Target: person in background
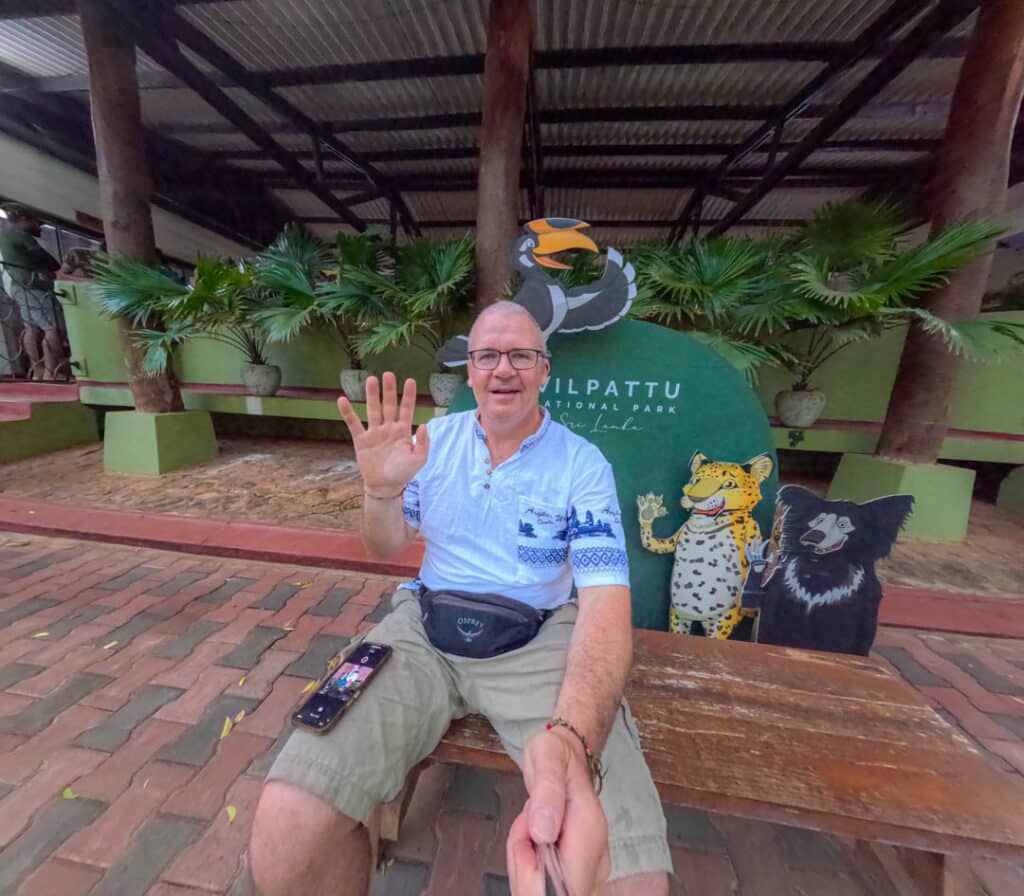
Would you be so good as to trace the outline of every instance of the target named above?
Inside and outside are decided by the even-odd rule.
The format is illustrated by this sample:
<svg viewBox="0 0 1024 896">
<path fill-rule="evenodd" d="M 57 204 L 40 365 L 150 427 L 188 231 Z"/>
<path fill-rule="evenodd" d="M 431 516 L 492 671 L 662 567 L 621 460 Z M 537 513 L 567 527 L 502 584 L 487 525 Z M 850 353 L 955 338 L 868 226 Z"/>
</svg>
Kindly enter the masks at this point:
<svg viewBox="0 0 1024 896">
<path fill-rule="evenodd" d="M 22 344 L 30 363 L 30 378 L 38 380 L 50 380 L 55 378 L 60 367 L 65 364 L 63 345 L 58 331 L 56 302 L 52 290 L 54 275 L 62 265 L 36 241 L 41 232 L 41 224 L 26 207 L 12 203 L 3 206 L 8 225 L 0 233 L 0 260 L 3 270 L 2 281 L 5 290 L 17 306 L 24 325 Z"/>
</svg>

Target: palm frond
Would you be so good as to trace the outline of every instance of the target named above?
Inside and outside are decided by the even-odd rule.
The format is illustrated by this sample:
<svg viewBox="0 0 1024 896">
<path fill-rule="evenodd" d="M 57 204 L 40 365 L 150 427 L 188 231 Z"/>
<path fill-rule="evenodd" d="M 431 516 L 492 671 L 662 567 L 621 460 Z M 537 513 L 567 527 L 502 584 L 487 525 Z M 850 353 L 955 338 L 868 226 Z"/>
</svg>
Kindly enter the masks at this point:
<svg viewBox="0 0 1024 896">
<path fill-rule="evenodd" d="M 1005 232 L 1005 228 L 987 221 L 965 220 L 952 225 L 920 245 L 906 250 L 871 272 L 860 285 L 864 292 L 884 297 L 886 302 L 906 303 L 946 285 L 951 272 L 978 259 L 994 248 L 993 241 Z"/>
<path fill-rule="evenodd" d="M 1024 322 L 972 318 L 955 321 L 947 320 L 920 308 L 912 308 L 909 312 L 925 332 L 940 337 L 951 352 L 976 362 L 994 362 L 1005 359 L 1008 349 L 1018 351 L 1024 347 Z"/>
<path fill-rule="evenodd" d="M 329 254 L 327 248 L 321 241 L 297 224 L 288 224 L 281 232 L 273 243 L 253 259 L 254 266 L 260 270 L 265 264 L 282 263 L 286 269 L 302 271 L 308 281 L 316 279 L 329 262 Z"/>
<path fill-rule="evenodd" d="M 98 306 L 110 317 L 127 319 L 133 326 L 140 326 L 163 317 L 173 304 L 188 295 L 189 288 L 164 272 L 153 267 L 123 256 L 100 256 L 93 264 L 92 271 L 97 284 L 94 293 Z"/>
<path fill-rule="evenodd" d="M 876 264 L 895 255 L 897 240 L 911 229 L 912 223 L 907 219 L 898 205 L 888 201 L 855 199 L 825 204 L 807 221 L 799 236 L 800 250 L 831 270 L 848 270 L 864 264 Z"/>
</svg>

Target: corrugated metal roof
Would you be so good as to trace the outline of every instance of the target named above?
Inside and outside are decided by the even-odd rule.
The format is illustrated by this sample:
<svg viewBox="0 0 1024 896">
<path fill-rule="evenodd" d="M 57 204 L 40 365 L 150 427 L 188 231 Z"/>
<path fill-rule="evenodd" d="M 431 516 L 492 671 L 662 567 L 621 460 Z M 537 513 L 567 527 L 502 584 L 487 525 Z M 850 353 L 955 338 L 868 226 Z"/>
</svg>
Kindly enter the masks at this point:
<svg viewBox="0 0 1024 896">
<path fill-rule="evenodd" d="M 489 0 L 386 0 L 376 5 L 354 0 L 226 0 L 184 5 L 177 10 L 252 71 L 483 53 Z M 744 43 L 853 40 L 893 0 L 637 0 L 627 3 L 604 0 L 535 0 L 535 45 L 538 50 Z M 772 106 L 784 103 L 822 68 L 822 63 L 777 62 L 541 69 L 535 75 L 540 111 L 600 107 L 620 109 L 725 104 Z M 597 156 L 583 153 L 546 157 L 548 211 L 585 218 L 671 221 L 690 195 L 687 189 L 611 189 L 598 185 L 625 168 L 642 172 L 709 169 L 723 157 L 691 155 Z M 482 80 L 479 74 L 287 87 L 280 93 L 315 121 L 480 112 Z M 835 139 L 940 138 L 960 59 L 926 59 L 915 62 L 836 135 Z M 547 146 L 737 144 L 759 125 L 754 121 L 624 121 L 541 125 L 542 142 Z M 56 16 L 0 22 L 0 62 L 39 77 L 81 74 L 87 69 L 76 16 Z M 476 127 L 344 133 L 340 138 L 358 153 L 476 147 Z M 218 114 L 187 88 L 162 88 L 142 91 L 144 121 L 159 132 L 171 125 L 228 127 Z M 925 152 L 868 150 L 818 151 L 804 164 L 832 168 L 895 167 L 925 160 Z M 782 187 L 764 199 L 750 217 L 800 218 L 825 201 L 857 190 L 799 190 Z M 415 217 L 426 220 L 471 220 L 477 211 L 474 191 L 408 194 Z M 476 157 L 378 162 L 379 169 L 392 176 L 471 177 L 477 168 Z M 288 149 L 309 151 L 309 136 L 280 130 L 280 116 L 240 88 L 231 88 L 226 93 Z M 253 144 L 238 133 L 181 133 L 174 137 L 200 149 L 253 150 Z M 276 191 L 302 217 L 329 215 L 331 211 L 303 190 Z M 857 65 L 818 102 L 836 103 L 875 63 Z M 595 171 L 594 188 L 558 187 L 559 170 Z M 785 140 L 798 140 L 818 123 L 804 118 L 787 124 Z M 387 203 L 378 201 L 357 208 L 360 215 L 388 217 Z M 241 169 L 279 172 L 270 160 L 243 160 Z M 725 215 L 732 203 L 708 199 L 705 217 Z M 763 166 L 768 158 L 762 153 L 746 158 L 745 167 Z M 619 236 L 652 235 L 652 228 L 626 228 Z M 140 69 L 157 69 L 149 58 L 140 56 Z M 329 174 L 343 169 L 325 157 Z"/>
<path fill-rule="evenodd" d="M 706 143 L 715 142 L 739 142 L 757 127 L 757 123 L 748 121 L 676 121 L 672 122 L 600 122 L 543 124 L 540 128 L 544 144 L 569 145 Z"/>
<path fill-rule="evenodd" d="M 540 108 L 619 107 L 637 106 L 644 107 L 679 105 L 749 104 L 754 105 L 783 103 L 824 67 L 818 63 L 790 63 L 781 67 L 778 63 L 759 62 L 693 66 L 615 66 L 588 68 L 541 70 L 535 73 Z"/>
<path fill-rule="evenodd" d="M 338 120 L 366 118 L 415 116 L 420 115 L 479 111 L 482 92 L 482 77 L 474 75 L 427 78 L 412 78 L 399 80 L 306 86 L 279 89 L 279 93 L 316 120 Z"/>
<path fill-rule="evenodd" d="M 677 44 L 708 44 L 751 41 L 852 40 L 884 9 L 890 5 L 890 0 L 840 0 L 834 3 L 815 0 L 762 0 L 756 4 L 746 0 L 648 0 L 644 2 L 595 2 L 591 0 L 551 0 L 535 4 L 537 46 L 542 49 L 571 47 L 668 45 Z"/>
<path fill-rule="evenodd" d="M 252 70 L 288 68 L 480 52 L 486 47 L 485 5 L 477 0 L 394 0 L 370 4 L 359 0 L 236 0 L 205 6 L 186 6 L 180 11 Z"/>
</svg>

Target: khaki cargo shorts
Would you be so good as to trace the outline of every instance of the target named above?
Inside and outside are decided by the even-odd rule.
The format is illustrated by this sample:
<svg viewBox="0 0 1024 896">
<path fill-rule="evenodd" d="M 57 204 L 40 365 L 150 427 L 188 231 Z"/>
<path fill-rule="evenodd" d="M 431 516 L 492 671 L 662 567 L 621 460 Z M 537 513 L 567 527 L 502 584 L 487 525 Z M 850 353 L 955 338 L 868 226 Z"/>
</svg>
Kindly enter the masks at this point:
<svg viewBox="0 0 1024 896">
<path fill-rule="evenodd" d="M 268 780 L 282 781 L 317 796 L 348 817 L 367 823 L 376 806 L 399 795 L 410 769 L 432 752 L 453 719 L 475 712 L 488 716 L 510 757 L 521 766 L 524 744 L 549 721 L 565 672 L 567 649 L 577 614 L 575 605 L 567 605 L 554 612 L 529 645 L 490 659 L 469 659 L 442 653 L 432 648 L 421 625 L 418 599 L 408 590 L 394 595 L 392 612 L 364 637 L 368 640 L 391 645 L 395 651 L 359 700 L 330 732 L 320 735 L 296 729 L 286 743 L 268 775 Z M 613 878 L 672 869 L 666 837 L 666 824 L 660 801 L 639 746 L 634 722 L 624 701 L 602 755 L 607 775 L 600 798 L 609 826 Z"/>
</svg>

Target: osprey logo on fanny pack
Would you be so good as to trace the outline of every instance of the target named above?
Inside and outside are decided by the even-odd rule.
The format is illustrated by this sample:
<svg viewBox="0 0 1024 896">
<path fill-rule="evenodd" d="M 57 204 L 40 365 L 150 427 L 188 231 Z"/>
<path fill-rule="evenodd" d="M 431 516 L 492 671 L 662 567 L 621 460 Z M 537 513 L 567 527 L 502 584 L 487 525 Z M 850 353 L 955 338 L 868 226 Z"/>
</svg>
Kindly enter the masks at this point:
<svg viewBox="0 0 1024 896">
<path fill-rule="evenodd" d="M 459 617 L 456 622 L 456 626 L 463 639 L 468 643 L 480 635 L 483 631 L 485 626 L 483 622 L 477 618 L 473 617 Z"/>
</svg>

